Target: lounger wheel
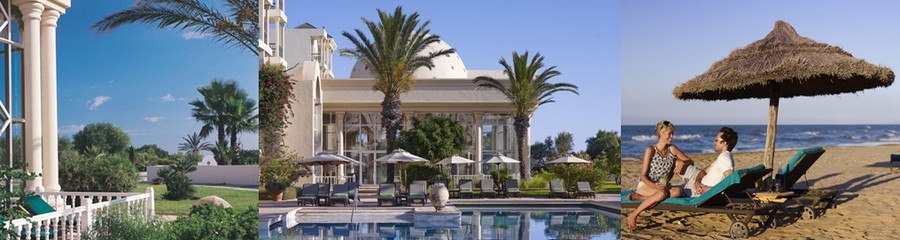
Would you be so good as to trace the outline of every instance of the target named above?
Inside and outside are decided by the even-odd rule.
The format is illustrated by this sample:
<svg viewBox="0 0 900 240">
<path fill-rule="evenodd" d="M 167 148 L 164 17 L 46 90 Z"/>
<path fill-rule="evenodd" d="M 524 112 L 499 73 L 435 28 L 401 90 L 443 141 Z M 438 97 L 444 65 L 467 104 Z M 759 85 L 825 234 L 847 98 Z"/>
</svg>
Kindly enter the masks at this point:
<svg viewBox="0 0 900 240">
<path fill-rule="evenodd" d="M 808 220 L 817 218 L 817 214 L 815 210 L 811 207 L 803 207 L 803 209 L 801 213 L 801 219 Z"/>
<path fill-rule="evenodd" d="M 745 223 L 741 222 L 734 222 L 731 226 L 729 231 L 731 238 L 735 239 L 742 238 L 747 238 L 749 235 L 749 229 L 747 225 Z"/>
</svg>

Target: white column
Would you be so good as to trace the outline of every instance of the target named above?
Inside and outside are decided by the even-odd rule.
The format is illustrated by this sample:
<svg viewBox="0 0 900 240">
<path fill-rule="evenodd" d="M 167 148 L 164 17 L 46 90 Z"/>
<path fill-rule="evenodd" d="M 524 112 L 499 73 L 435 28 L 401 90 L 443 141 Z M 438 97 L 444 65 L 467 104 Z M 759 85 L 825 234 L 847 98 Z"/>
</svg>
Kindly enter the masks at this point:
<svg viewBox="0 0 900 240">
<path fill-rule="evenodd" d="M 336 146 L 337 144 L 336 154 L 344 156 L 345 150 L 343 138 L 344 133 L 343 128 L 344 130 L 344 113 L 342 112 L 335 113 L 336 127 Z M 338 170 L 341 176 L 346 176 L 345 165 L 340 165 L 339 170 Z M 352 166 L 349 167 L 352 169 Z M 356 180 L 357 182 L 360 180 Z"/>
<path fill-rule="evenodd" d="M 475 169 L 475 175 L 482 175 L 482 160 L 483 162 L 482 153 L 483 150 L 482 145 L 482 121 L 483 113 L 478 112 L 473 114 L 474 118 L 474 121 L 476 132 L 474 137 L 475 141 L 475 151 L 474 156 L 476 157 L 472 160 L 476 160 Z"/>
<path fill-rule="evenodd" d="M 56 10 L 48 10 L 43 12 L 41 23 L 41 80 L 42 90 L 41 94 L 42 98 L 42 123 L 43 139 L 47 140 L 43 142 L 43 186 L 49 192 L 59 192 L 61 189 L 58 179 L 58 139 L 57 96 L 56 50 L 56 35 L 57 21 L 60 16 L 60 12 Z"/>
<path fill-rule="evenodd" d="M 36 173 L 42 173 L 42 135 L 41 102 L 41 57 L 40 34 L 41 16 L 45 6 L 36 2 L 26 2 L 18 5 L 22 15 L 23 25 L 24 65 L 23 79 L 24 101 L 25 131 L 24 135 L 25 139 L 25 159 L 27 164 L 26 171 Z M 31 181 L 26 181 L 26 189 L 31 191 L 35 190 L 37 186 L 42 186 L 43 182 L 42 177 L 38 177 Z"/>
</svg>

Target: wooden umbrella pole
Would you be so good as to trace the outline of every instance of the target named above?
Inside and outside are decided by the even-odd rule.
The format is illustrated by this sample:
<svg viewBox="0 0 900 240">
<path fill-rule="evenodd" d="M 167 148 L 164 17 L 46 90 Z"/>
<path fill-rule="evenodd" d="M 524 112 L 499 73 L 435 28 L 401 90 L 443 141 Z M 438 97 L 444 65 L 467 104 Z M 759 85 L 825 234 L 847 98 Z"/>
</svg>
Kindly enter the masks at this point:
<svg viewBox="0 0 900 240">
<path fill-rule="evenodd" d="M 767 133 L 765 150 L 764 163 L 765 167 L 770 168 L 774 168 L 775 142 L 776 131 L 778 114 L 778 110 L 780 95 L 780 87 L 777 83 L 773 88 L 772 94 L 770 98 L 769 107 L 769 116 L 767 128 Z M 774 173 L 771 177 L 774 179 Z"/>
</svg>

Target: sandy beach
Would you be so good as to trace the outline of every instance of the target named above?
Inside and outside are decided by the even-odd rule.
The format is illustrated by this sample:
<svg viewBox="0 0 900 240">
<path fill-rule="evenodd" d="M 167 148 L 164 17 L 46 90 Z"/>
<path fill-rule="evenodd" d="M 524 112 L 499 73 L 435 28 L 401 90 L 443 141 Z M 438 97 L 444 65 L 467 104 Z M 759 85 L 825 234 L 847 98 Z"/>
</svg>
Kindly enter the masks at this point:
<svg viewBox="0 0 900 240">
<path fill-rule="evenodd" d="M 799 209 L 796 204 L 785 204 L 779 213 L 777 228 L 768 228 L 758 231 L 761 217 L 756 217 L 750 225 L 752 238 L 771 239 L 896 239 L 900 234 L 900 201 L 900 170 L 890 171 L 889 154 L 900 153 L 900 145 L 884 145 L 880 146 L 848 147 L 825 147 L 826 152 L 809 170 L 806 177 L 812 188 L 822 188 L 838 190 L 839 194 L 836 200 L 837 208 L 827 210 L 824 216 L 810 220 L 802 220 L 798 218 Z M 638 229 L 631 233 L 622 232 L 623 239 L 729 239 L 728 230 L 731 223 L 726 215 L 677 212 L 651 211 L 643 212 L 638 219 Z M 635 189 L 640 171 L 640 161 L 625 161 L 622 168 L 622 189 Z M 762 163 L 762 152 L 734 153 L 736 168 L 747 168 Z M 775 166 L 783 166 L 795 154 L 797 150 L 776 151 Z M 690 155 L 699 166 L 708 166 L 715 158 L 714 154 Z M 806 185 L 802 177 L 795 187 L 803 189 Z M 682 183 L 680 177 L 674 177 L 673 183 Z M 622 220 L 623 229 L 626 221 Z"/>
</svg>

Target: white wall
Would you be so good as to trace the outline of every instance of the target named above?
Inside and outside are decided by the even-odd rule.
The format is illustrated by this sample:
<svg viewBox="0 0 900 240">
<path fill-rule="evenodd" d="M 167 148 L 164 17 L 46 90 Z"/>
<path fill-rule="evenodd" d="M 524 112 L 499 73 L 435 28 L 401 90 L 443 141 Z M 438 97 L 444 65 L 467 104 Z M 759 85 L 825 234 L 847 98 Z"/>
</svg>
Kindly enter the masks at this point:
<svg viewBox="0 0 900 240">
<path fill-rule="evenodd" d="M 194 184 L 226 185 L 239 186 L 246 186 L 259 185 L 259 165 L 229 165 L 227 166 L 198 166 L 196 171 L 187 174 Z M 166 165 L 147 166 L 147 180 L 150 181 L 158 177 L 158 170 L 169 167 Z"/>
</svg>

